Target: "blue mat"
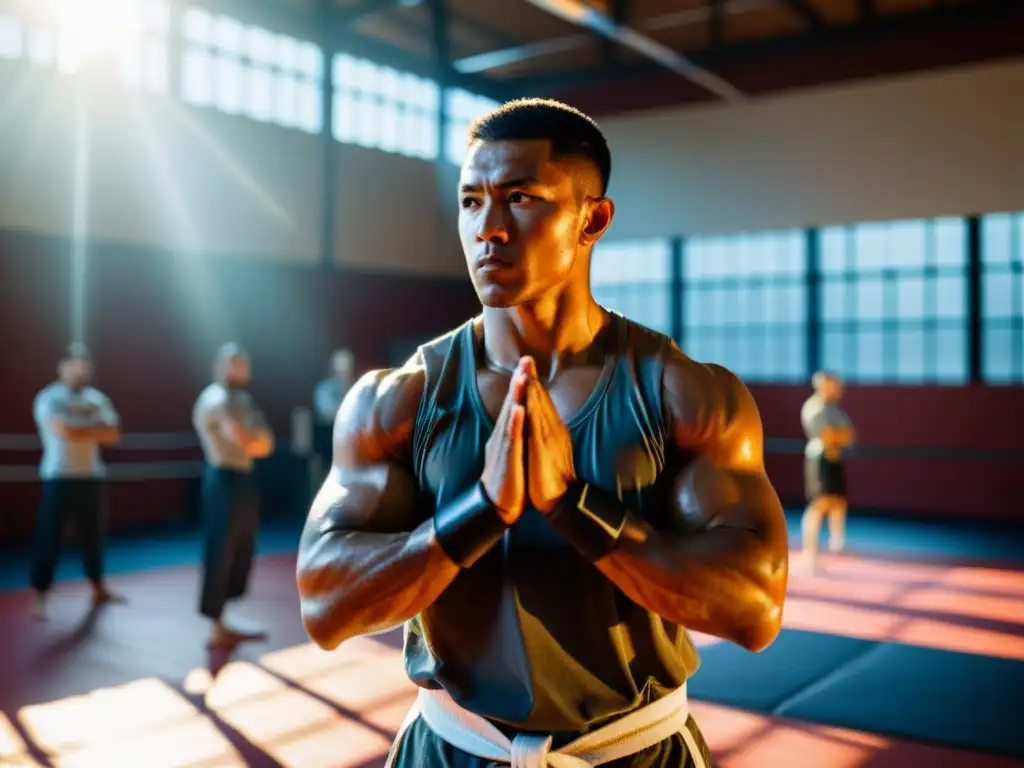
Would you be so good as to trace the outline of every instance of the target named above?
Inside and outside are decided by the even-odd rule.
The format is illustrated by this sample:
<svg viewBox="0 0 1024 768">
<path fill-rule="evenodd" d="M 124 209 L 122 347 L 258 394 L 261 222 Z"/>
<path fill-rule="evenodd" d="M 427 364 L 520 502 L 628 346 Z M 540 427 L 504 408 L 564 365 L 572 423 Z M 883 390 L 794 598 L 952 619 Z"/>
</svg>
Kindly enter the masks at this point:
<svg viewBox="0 0 1024 768">
<path fill-rule="evenodd" d="M 897 559 L 901 556 L 952 561 L 967 561 L 1010 564 L 1017 563 L 1024 564 L 1024 530 L 1003 525 L 992 525 L 905 520 L 898 520 L 862 514 L 850 510 L 847 526 L 847 543 L 851 554 L 861 553 Z M 787 520 L 792 548 L 799 548 L 801 509 L 787 509 Z M 823 547 L 828 526 L 823 526 L 822 537 Z"/>
<path fill-rule="evenodd" d="M 1024 710 L 1021 703 L 1024 693 L 1024 662 L 896 644 L 882 644 L 835 674 L 825 685 L 815 686 L 772 712 L 802 720 L 974 750 L 1024 757 Z"/>
<path fill-rule="evenodd" d="M 777 640 L 763 652 L 755 654 L 725 642 L 701 649 L 702 665 L 688 684 L 688 690 L 695 698 L 728 706 L 768 713 L 821 678 L 871 650 L 877 643 L 853 638 L 795 630 L 783 630 Z"/>
<path fill-rule="evenodd" d="M 158 535 L 148 534 L 144 537 L 116 538 L 109 541 L 105 550 L 105 568 L 108 575 L 115 576 L 163 568 L 196 565 L 201 561 L 200 532 L 175 530 Z M 263 525 L 259 535 L 257 549 L 258 555 L 275 555 L 293 553 L 297 550 L 301 530 L 295 523 Z M 27 589 L 31 555 L 29 546 L 17 550 L 0 552 L 0 592 Z M 56 582 L 79 580 L 84 577 L 78 548 L 70 546 L 63 551 L 56 574 Z"/>
</svg>

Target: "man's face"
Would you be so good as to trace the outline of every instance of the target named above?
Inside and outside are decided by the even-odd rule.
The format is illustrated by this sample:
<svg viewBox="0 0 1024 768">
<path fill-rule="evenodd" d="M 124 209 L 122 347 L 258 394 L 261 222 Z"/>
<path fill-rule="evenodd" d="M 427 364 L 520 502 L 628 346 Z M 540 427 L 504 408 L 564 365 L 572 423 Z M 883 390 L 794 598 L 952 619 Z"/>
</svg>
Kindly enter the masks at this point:
<svg viewBox="0 0 1024 768">
<path fill-rule="evenodd" d="M 63 383 L 73 389 L 79 389 L 87 385 L 91 380 L 93 370 L 91 360 L 87 357 L 78 356 L 66 358 L 60 362 L 58 369 L 59 375 Z"/>
<path fill-rule="evenodd" d="M 223 377 L 226 385 L 240 388 L 245 387 L 249 384 L 251 377 L 251 367 L 249 359 L 246 355 L 236 355 L 226 359 L 223 364 L 224 368 Z"/>
<path fill-rule="evenodd" d="M 333 374 L 338 381 L 346 382 L 350 380 L 353 374 L 354 366 L 352 355 L 346 349 L 335 353 L 332 358 L 332 368 Z"/>
<path fill-rule="evenodd" d="M 599 194 L 599 190 L 580 190 L 581 176 L 588 171 L 580 168 L 581 161 L 552 159 L 550 142 L 545 140 L 477 142 L 471 147 L 462 169 L 459 191 L 459 233 L 471 278 L 482 305 L 493 307 L 510 307 L 539 297 L 563 284 L 574 274 L 586 275 L 585 255 L 579 259 L 580 246 L 587 242 L 584 234 L 587 218 L 588 191 Z"/>
<path fill-rule="evenodd" d="M 822 381 L 821 393 L 822 397 L 828 402 L 837 403 L 842 399 L 843 391 L 843 386 L 835 377 L 827 377 Z"/>
</svg>

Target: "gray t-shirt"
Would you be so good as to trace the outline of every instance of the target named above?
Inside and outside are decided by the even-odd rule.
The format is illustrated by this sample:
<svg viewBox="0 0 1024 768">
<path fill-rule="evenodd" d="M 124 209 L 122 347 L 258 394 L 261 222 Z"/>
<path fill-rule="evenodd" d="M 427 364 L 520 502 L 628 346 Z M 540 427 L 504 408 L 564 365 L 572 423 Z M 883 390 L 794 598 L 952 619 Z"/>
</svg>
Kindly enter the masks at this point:
<svg viewBox="0 0 1024 768">
<path fill-rule="evenodd" d="M 801 422 L 808 441 L 805 450 L 805 457 L 810 458 L 820 458 L 824 452 L 824 444 L 821 438 L 822 431 L 827 428 L 837 429 L 841 428 L 852 429 L 852 425 L 845 411 L 836 404 L 827 402 L 818 395 L 813 395 L 805 403 L 801 411 Z"/>
<path fill-rule="evenodd" d="M 235 442 L 226 427 L 229 422 L 234 422 L 246 430 L 266 428 L 266 422 L 262 413 L 256 406 L 251 394 L 247 390 L 229 389 L 217 382 L 207 386 L 198 397 L 193 409 L 192 422 L 203 449 L 206 462 L 215 467 L 250 473 L 254 465 L 254 460 L 244 448 Z"/>
<path fill-rule="evenodd" d="M 337 378 L 328 378 L 319 382 L 315 388 L 313 401 L 317 422 L 322 425 L 332 425 L 342 402 L 350 387 L 342 384 Z"/>
<path fill-rule="evenodd" d="M 98 442 L 94 440 L 70 441 L 55 433 L 51 421 L 56 420 L 63 421 L 70 427 L 119 426 L 119 417 L 108 397 L 97 389 L 87 386 L 79 390 L 73 390 L 62 382 L 56 380 L 37 394 L 33 406 L 33 414 L 43 449 L 42 459 L 39 468 L 40 478 L 44 480 L 101 478 L 105 475 L 106 467 L 102 460 Z"/>
</svg>

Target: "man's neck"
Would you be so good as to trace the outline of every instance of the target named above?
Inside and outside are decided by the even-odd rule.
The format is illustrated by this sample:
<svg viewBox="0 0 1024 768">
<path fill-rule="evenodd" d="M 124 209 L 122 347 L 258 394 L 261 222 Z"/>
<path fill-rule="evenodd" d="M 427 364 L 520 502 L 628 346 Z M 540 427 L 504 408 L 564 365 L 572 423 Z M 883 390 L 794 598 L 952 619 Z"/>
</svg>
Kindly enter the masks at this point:
<svg viewBox="0 0 1024 768">
<path fill-rule="evenodd" d="M 504 369 L 514 368 L 520 358 L 528 355 L 534 358 L 541 379 L 551 379 L 563 368 L 583 358 L 608 320 L 608 313 L 597 305 L 589 292 L 575 297 L 567 293 L 508 308 L 483 308 L 483 334 L 485 350 L 492 363 Z"/>
</svg>

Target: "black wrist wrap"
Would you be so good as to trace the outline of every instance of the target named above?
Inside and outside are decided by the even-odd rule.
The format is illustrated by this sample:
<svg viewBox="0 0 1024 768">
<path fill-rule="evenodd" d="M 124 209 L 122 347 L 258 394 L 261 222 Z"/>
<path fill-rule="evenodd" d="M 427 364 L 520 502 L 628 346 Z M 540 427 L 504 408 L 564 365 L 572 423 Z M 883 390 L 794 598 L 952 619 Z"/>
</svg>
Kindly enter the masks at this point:
<svg viewBox="0 0 1024 768">
<path fill-rule="evenodd" d="M 627 519 L 628 511 L 618 498 L 597 487 L 581 481 L 571 483 L 569 490 L 547 518 L 550 525 L 591 562 L 597 561 L 612 551 L 620 539 Z"/>
<path fill-rule="evenodd" d="M 434 528 L 437 541 L 445 553 L 462 568 L 470 567 L 503 538 L 507 525 L 501 518 L 496 507 L 488 498 L 483 490 L 482 483 L 478 482 L 467 491 L 447 504 L 436 512 L 434 518 Z"/>
</svg>

